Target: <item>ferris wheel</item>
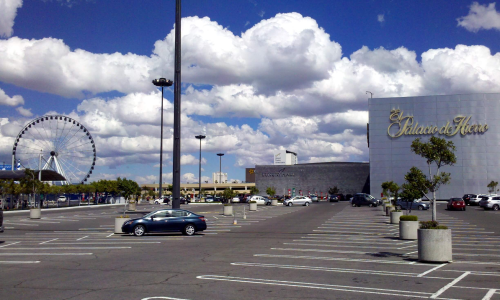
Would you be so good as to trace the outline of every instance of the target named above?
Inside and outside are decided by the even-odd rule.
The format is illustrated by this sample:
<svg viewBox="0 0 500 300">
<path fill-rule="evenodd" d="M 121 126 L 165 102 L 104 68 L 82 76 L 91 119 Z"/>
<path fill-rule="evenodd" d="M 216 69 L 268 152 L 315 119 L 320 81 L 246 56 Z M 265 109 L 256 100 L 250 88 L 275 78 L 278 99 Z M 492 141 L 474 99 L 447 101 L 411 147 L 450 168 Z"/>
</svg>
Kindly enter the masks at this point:
<svg viewBox="0 0 500 300">
<path fill-rule="evenodd" d="M 88 130 L 80 123 L 69 117 L 61 115 L 47 115 L 35 119 L 29 122 L 19 133 L 14 142 L 12 156 L 12 165 L 16 164 L 21 167 L 36 170 L 52 170 L 57 172 L 66 178 L 66 181 L 56 182 L 54 184 L 83 184 L 91 175 L 95 165 L 96 157 L 96 150 L 94 141 Z"/>
</svg>

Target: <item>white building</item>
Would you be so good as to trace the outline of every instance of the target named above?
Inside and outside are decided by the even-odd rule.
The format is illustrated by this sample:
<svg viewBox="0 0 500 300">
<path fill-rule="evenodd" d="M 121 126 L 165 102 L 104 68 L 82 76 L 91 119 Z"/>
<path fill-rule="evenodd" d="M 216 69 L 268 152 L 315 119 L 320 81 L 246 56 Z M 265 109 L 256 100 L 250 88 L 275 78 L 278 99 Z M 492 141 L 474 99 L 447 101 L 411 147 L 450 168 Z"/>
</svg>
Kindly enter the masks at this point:
<svg viewBox="0 0 500 300">
<path fill-rule="evenodd" d="M 293 152 L 286 150 L 278 150 L 274 152 L 274 165 L 293 165 L 298 164 L 297 154 Z"/>
<path fill-rule="evenodd" d="M 227 183 L 228 177 L 227 173 L 214 172 L 212 176 L 212 182 L 215 183 Z"/>
</svg>

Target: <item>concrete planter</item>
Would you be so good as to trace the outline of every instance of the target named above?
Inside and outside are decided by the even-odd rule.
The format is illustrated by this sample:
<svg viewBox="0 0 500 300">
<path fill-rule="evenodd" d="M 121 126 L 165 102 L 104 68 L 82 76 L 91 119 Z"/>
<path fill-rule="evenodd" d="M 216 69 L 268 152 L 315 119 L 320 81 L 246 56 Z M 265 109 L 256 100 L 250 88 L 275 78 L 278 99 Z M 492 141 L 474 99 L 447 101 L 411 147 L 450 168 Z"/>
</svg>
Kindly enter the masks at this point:
<svg viewBox="0 0 500 300">
<path fill-rule="evenodd" d="M 386 216 L 390 216 L 390 213 L 395 210 L 395 208 L 391 206 L 386 206 L 385 209 Z"/>
<path fill-rule="evenodd" d="M 149 204 L 154 204 L 154 200 L 149 200 Z"/>
<path fill-rule="evenodd" d="M 390 214 L 390 223 L 393 224 L 399 224 L 400 222 L 400 218 L 403 214 L 403 212 L 401 211 L 391 211 Z"/>
<path fill-rule="evenodd" d="M 272 200 L 271 201 L 271 206 L 277 206 L 278 204 L 278 200 L 274 199 Z"/>
<path fill-rule="evenodd" d="M 223 206 L 223 210 L 224 208 L 223 212 L 224 216 L 231 216 L 233 213 L 233 206 Z"/>
<path fill-rule="evenodd" d="M 252 211 L 256 211 L 257 209 L 257 203 L 250 203 L 250 207 L 249 210 Z"/>
<path fill-rule="evenodd" d="M 131 211 L 136 211 L 136 203 L 129 203 L 129 205 L 128 210 Z"/>
<path fill-rule="evenodd" d="M 424 262 L 432 262 L 441 263 L 448 262 L 452 261 L 452 240 L 451 229 L 418 229 L 418 260 Z"/>
<path fill-rule="evenodd" d="M 418 237 L 419 221 L 400 221 L 399 224 L 400 239 L 405 240 L 416 240 Z"/>
<path fill-rule="evenodd" d="M 115 218 L 115 225 L 114 232 L 115 234 L 119 234 L 123 233 L 121 228 L 122 226 L 126 221 L 131 220 L 128 218 Z"/>
<path fill-rule="evenodd" d="M 30 211 L 30 219 L 40 219 L 41 217 L 41 208 L 31 208 Z"/>
</svg>

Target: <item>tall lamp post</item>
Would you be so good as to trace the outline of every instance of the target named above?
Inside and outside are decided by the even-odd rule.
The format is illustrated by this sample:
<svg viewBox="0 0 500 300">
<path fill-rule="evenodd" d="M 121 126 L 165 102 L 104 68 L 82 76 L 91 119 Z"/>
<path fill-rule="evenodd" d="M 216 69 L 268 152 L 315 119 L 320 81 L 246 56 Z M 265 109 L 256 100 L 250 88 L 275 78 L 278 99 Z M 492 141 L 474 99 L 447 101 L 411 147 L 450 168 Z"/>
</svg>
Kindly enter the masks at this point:
<svg viewBox="0 0 500 300">
<path fill-rule="evenodd" d="M 201 141 L 207 137 L 203 135 L 198 135 L 194 137 L 200 140 L 200 146 L 199 163 L 199 200 L 201 203 Z"/>
<path fill-rule="evenodd" d="M 222 156 L 225 156 L 223 155 L 225 154 L 221 153 L 216 154 L 220 157 L 220 164 L 219 179 L 219 183 L 221 183 L 221 179 L 222 175 L 221 170 L 221 160 Z"/>
<path fill-rule="evenodd" d="M 168 86 L 172 86 L 173 82 L 164 78 L 159 78 L 161 79 L 155 79 L 151 82 L 156 86 L 162 87 L 161 88 L 162 92 L 161 101 L 161 129 L 160 150 L 160 171 L 159 190 L 159 199 L 161 199 L 162 195 L 162 164 L 163 142 L 163 93 L 164 87 Z"/>
</svg>

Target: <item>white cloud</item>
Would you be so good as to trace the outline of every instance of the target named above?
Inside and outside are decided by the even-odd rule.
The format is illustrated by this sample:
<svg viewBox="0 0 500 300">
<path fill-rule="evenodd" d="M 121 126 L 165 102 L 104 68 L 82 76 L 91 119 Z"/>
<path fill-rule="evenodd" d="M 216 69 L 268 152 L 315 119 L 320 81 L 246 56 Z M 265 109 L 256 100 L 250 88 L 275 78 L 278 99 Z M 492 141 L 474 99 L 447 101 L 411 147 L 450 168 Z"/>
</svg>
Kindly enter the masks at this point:
<svg viewBox="0 0 500 300">
<path fill-rule="evenodd" d="M 16 106 L 25 104 L 24 103 L 24 100 L 22 96 L 18 95 L 13 95 L 15 96 L 9 97 L 1 88 L 0 90 L 0 105 Z"/>
<path fill-rule="evenodd" d="M 14 20 L 17 14 L 17 9 L 22 7 L 23 1 L 21 0 L 2 0 L 0 3 L 0 37 L 8 37 L 12 36 L 13 32 Z"/>
<path fill-rule="evenodd" d="M 377 15 L 377 20 L 378 22 L 383 23 L 385 22 L 385 19 L 384 14 L 381 14 Z"/>
<path fill-rule="evenodd" d="M 21 106 L 19 107 L 16 108 L 16 109 L 21 115 L 25 117 L 29 117 L 33 116 L 33 112 L 32 114 L 31 109 L 27 109 Z"/>
<path fill-rule="evenodd" d="M 477 32 L 482 29 L 486 30 L 493 29 L 500 30 L 500 12 L 497 11 L 495 7 L 495 3 L 481 5 L 477 2 L 473 2 L 470 8 L 468 15 L 457 19 L 458 24 L 456 25 L 463 27 L 467 30 L 473 32 Z"/>
</svg>

